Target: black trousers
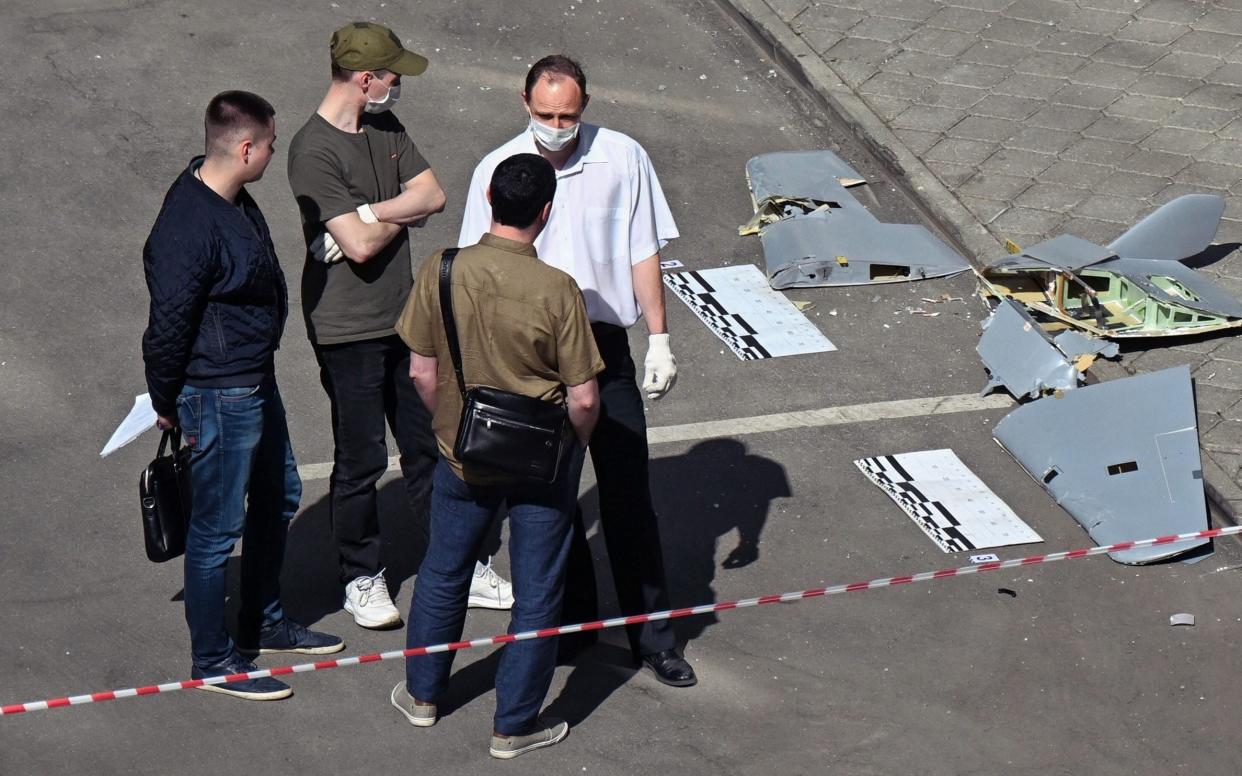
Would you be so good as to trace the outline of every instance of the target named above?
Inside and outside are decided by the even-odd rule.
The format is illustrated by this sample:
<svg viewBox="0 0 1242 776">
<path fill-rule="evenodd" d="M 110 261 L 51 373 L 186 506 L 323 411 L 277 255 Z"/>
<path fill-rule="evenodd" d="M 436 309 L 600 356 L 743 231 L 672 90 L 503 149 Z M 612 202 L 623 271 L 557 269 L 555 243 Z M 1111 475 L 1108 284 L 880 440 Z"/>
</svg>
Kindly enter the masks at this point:
<svg viewBox="0 0 1242 776">
<path fill-rule="evenodd" d="M 384 423 L 391 429 L 399 450 L 407 497 L 419 529 L 427 539 L 431 483 L 438 452 L 429 414 L 409 376 L 410 352 L 395 334 L 381 339 L 315 347 L 322 383 L 330 400 L 334 446 L 334 465 L 331 477 L 330 521 L 339 556 L 341 582 L 347 582 L 361 576 L 375 575 L 380 569 L 380 539 L 377 508 L 377 482 L 387 469 L 388 455 Z"/>
<path fill-rule="evenodd" d="M 601 397 L 601 416 L 588 446 L 597 478 L 601 524 L 621 612 L 630 615 L 670 608 L 657 517 L 652 504 L 649 482 L 646 419 L 625 328 L 598 323 L 593 325 L 597 345 L 605 364 L 605 371 L 597 376 Z M 563 623 L 573 623 L 598 619 L 597 581 L 580 507 L 575 514 L 567 571 Z M 671 623 L 665 620 L 626 627 L 635 658 L 676 647 Z"/>
</svg>

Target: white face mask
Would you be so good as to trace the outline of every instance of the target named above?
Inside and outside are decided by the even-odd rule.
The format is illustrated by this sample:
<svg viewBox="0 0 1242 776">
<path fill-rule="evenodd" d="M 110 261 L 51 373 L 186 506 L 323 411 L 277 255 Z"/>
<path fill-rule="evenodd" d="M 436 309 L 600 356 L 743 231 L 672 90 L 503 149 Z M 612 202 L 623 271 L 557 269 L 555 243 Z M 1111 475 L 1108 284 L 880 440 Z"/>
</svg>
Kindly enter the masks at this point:
<svg viewBox="0 0 1242 776">
<path fill-rule="evenodd" d="M 369 98 L 364 108 L 366 112 L 376 114 L 390 110 L 400 97 L 401 86 L 399 84 L 389 88 L 384 98 L 377 101 Z"/>
<path fill-rule="evenodd" d="M 578 136 L 579 124 L 564 128 L 553 128 L 539 122 L 531 116 L 530 129 L 536 139 L 542 146 L 551 151 L 559 151 Z"/>
</svg>

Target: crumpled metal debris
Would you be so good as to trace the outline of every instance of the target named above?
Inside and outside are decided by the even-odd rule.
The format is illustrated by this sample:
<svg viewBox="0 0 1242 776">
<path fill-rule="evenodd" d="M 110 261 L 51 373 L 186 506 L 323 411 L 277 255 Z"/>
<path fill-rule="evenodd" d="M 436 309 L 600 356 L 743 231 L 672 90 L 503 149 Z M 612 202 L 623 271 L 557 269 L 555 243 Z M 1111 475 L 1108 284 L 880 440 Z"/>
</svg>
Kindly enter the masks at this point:
<svg viewBox="0 0 1242 776">
<path fill-rule="evenodd" d="M 1054 338 L 1046 332 L 1016 302 L 1002 298 L 991 316 L 982 322 L 983 333 L 977 346 L 977 351 L 990 377 L 979 395 L 984 395 L 1003 387 L 1016 398 L 1038 398 L 1044 394 L 1077 388 L 1097 356 L 1114 357 L 1118 352 L 1118 345 L 1069 331 L 1062 332 Z"/>
</svg>

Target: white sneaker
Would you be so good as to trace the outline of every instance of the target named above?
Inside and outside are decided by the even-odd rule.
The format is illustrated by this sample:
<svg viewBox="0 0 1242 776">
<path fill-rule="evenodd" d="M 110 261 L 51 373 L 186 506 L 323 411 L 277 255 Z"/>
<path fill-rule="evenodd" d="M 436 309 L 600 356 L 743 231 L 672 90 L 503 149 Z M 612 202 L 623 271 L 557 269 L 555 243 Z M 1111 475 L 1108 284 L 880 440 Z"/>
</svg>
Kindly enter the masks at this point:
<svg viewBox="0 0 1242 776">
<path fill-rule="evenodd" d="M 374 576 L 356 578 L 346 585 L 344 609 L 352 615 L 359 626 L 371 629 L 389 629 L 401 626 L 401 618 L 388 593 L 383 568 Z"/>
<path fill-rule="evenodd" d="M 512 608 L 514 600 L 511 583 L 497 574 L 493 569 L 490 558 L 486 564 L 476 561 L 475 573 L 471 581 L 468 603 L 468 607 L 502 610 L 508 610 Z"/>
</svg>

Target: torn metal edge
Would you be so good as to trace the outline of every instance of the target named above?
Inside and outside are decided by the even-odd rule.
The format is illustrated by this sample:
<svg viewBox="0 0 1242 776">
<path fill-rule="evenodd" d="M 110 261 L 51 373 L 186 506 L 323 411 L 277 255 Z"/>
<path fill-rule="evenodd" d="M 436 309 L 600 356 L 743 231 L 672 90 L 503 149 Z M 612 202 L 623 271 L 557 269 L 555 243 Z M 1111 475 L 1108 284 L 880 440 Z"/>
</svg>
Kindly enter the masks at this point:
<svg viewBox="0 0 1242 776">
<path fill-rule="evenodd" d="M 1052 338 L 1016 303 L 1003 298 L 991 316 L 981 323 L 983 332 L 975 349 L 989 375 L 989 381 L 979 394 L 984 395 L 1002 387 L 1016 398 L 1038 398 L 1046 393 L 1073 389 L 1077 387 L 1083 375 L 1055 344 Z"/>
<path fill-rule="evenodd" d="M 1110 359 L 1120 353 L 1118 344 L 1069 330 L 1052 337 L 1017 303 L 1008 299 L 1001 299 L 991 316 L 981 322 L 982 333 L 976 350 L 989 376 L 989 381 L 979 393 L 983 395 L 1002 387 L 1017 399 L 1029 398 L 1036 399 L 1045 394 L 1077 388 L 1085 378 L 1085 373 L 1099 355 Z"/>
</svg>

